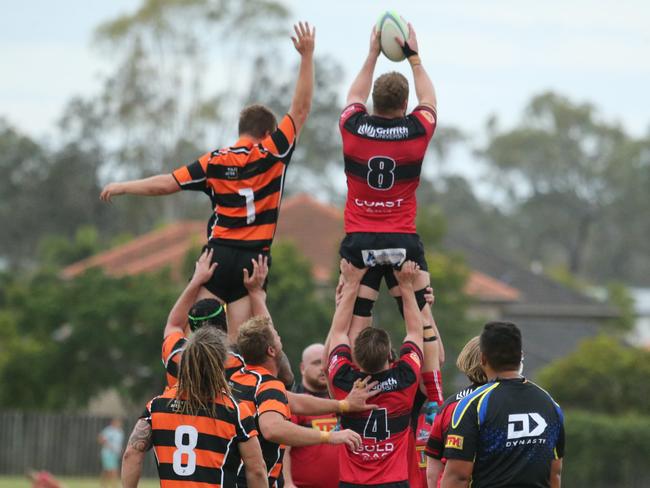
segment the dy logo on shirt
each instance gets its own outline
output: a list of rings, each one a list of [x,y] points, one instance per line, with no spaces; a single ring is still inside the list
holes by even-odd
[[[541,435],[545,431],[547,424],[540,414],[536,413],[528,413],[524,414],[510,414],[508,417],[508,439],[517,439],[527,437],[536,437]]]

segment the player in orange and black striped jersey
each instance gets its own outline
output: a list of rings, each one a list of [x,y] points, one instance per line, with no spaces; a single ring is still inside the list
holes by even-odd
[[[192,163],[177,169],[172,174],[160,175],[144,179],[108,184],[99,197],[105,201],[110,201],[112,197],[120,194],[161,195],[171,194],[183,189],[203,191],[211,197],[214,212],[210,222],[208,245],[215,250],[213,259],[220,264],[211,280],[206,283],[199,298],[217,298],[229,305],[227,310],[230,339],[234,341],[240,324],[252,315],[246,289],[242,283],[241,270],[244,266],[251,271],[251,261],[261,253],[268,256],[278,220],[285,172],[294,149],[296,139],[309,114],[313,90],[313,57],[315,30],[301,23],[294,27],[296,35],[292,39],[295,47],[302,57],[293,100],[287,115],[278,124],[272,112],[264,106],[254,105],[242,110],[239,122],[239,140],[232,146],[207,153]]]
[[[189,488],[209,485],[233,488],[237,486],[237,477],[242,465],[246,466],[247,484],[259,488],[267,487],[266,468],[262,454],[252,413],[246,405],[241,405],[231,396],[224,374],[224,363],[226,356],[225,334],[207,326],[194,334],[186,346],[181,363],[178,385],[168,389],[162,395],[151,400],[134,428],[123,457],[122,474],[123,487],[137,488],[145,452],[153,446],[162,488]]]
[[[351,448],[357,448],[361,441],[359,435],[349,430],[333,432],[317,430],[296,425],[291,422],[291,411],[287,392],[284,386],[276,377],[278,369],[277,360],[282,349],[282,342],[272,325],[269,317],[254,317],[243,324],[239,331],[238,346],[247,366],[231,377],[230,385],[234,396],[243,405],[255,410],[261,445],[268,472],[269,487],[283,487],[282,468],[285,445],[296,446],[307,446],[325,443],[336,444],[345,444]],[[320,410],[311,410],[311,414],[347,411],[351,405],[341,408],[347,401],[342,402],[295,394],[314,405],[318,403]],[[238,479],[239,486],[247,486],[243,472]]]

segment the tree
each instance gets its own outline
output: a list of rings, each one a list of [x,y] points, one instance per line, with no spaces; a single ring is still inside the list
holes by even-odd
[[[335,199],[340,196],[340,190],[328,176],[331,172],[342,171],[342,143],[337,124],[341,109],[339,98],[343,67],[333,58],[317,56],[315,60],[315,85],[311,111],[307,122],[301,132],[287,177],[286,187],[288,192],[303,191],[323,195],[331,199]],[[262,103],[269,106],[277,116],[286,112],[290,106],[298,63],[283,66],[281,61],[275,58],[270,63],[266,57],[257,57],[255,65],[256,74],[247,97],[247,103]]]
[[[539,260],[547,264],[564,264],[572,274],[602,278],[603,239],[612,240],[610,233],[622,237],[626,223],[612,217],[624,207],[628,213],[642,211],[642,201],[646,206],[649,202],[646,191],[633,205],[629,205],[629,193],[635,180],[645,180],[650,162],[643,144],[627,135],[619,125],[601,120],[594,106],[587,104],[578,104],[555,93],[545,93],[533,98],[526,109],[522,122],[512,130],[500,131],[494,119],[488,125],[488,144],[478,153],[490,164],[497,187],[505,197],[514,223],[513,232],[520,237],[519,248],[523,250],[527,258]]]
[[[162,390],[164,375],[158,355],[166,316],[179,291],[166,274],[115,278],[107,277],[95,269],[73,280],[66,282],[50,272],[42,272],[26,281],[16,279],[7,286],[3,309],[0,320],[5,338],[0,354],[0,402],[4,407],[30,409],[73,409],[85,406],[92,397],[107,389],[116,388],[123,398],[138,404]]]
[[[269,276],[268,306],[275,325],[282,338],[283,346],[297,375],[302,351],[308,345],[314,342],[324,342],[326,336],[329,329],[333,307],[333,299],[323,299],[318,296],[315,283],[312,276],[310,263],[301,255],[294,245],[288,242],[276,242],[273,247],[273,261]]]
[[[616,415],[630,413],[647,414],[650,409],[650,386],[647,379],[650,374],[650,351],[625,346],[612,337],[601,336],[583,342],[574,353],[553,363],[542,370],[539,375],[540,384],[551,392],[556,401],[566,408],[573,408]]]
[[[288,33],[290,26],[283,23],[289,13],[281,3],[271,0],[142,0],[140,6],[131,13],[108,20],[97,28],[96,40],[99,50],[109,54],[116,64],[104,75],[101,91],[88,98],[77,97],[70,102],[61,120],[61,139],[84,147],[93,146],[101,158],[100,177],[103,182],[164,173],[196,159],[199,155],[226,145],[234,135],[236,116],[246,95],[249,83],[255,76],[252,59],[273,49],[280,33]],[[181,218],[208,218],[210,201],[189,193],[163,199],[123,198],[112,208],[111,230],[139,233],[150,229],[153,223]]]
[[[6,261],[11,269],[27,265],[35,265],[37,245],[43,235],[58,234],[65,238],[73,237],[79,226],[86,224],[101,225],[106,222],[106,210],[97,199],[99,189],[97,178],[99,162],[96,154],[72,143],[54,150],[31,139],[15,130],[5,121],[0,121],[0,168],[5,176],[0,184],[0,225],[4,229],[0,257]]]

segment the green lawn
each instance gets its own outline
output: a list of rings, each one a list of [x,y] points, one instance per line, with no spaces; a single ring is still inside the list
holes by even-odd
[[[63,483],[64,488],[100,488],[99,478],[56,478]],[[30,482],[25,477],[10,477],[0,476],[0,488],[30,488],[31,486]],[[157,488],[160,486],[158,480],[150,479],[142,479],[139,484],[139,488]]]

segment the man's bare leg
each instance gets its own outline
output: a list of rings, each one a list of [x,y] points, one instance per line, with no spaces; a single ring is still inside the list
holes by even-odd
[[[423,321],[425,325],[431,325],[433,328],[433,334],[438,337],[436,344],[438,345],[439,351],[438,359],[441,365],[444,363],[445,357],[443,342],[432,313],[430,306],[424,306],[421,310]],[[430,286],[430,277],[428,272],[421,270],[414,285],[416,291],[422,290]],[[401,297],[398,285],[388,290],[392,297]]]
[[[372,325],[372,316],[363,316],[353,315],[350,326],[349,335],[350,344],[354,347],[354,342],[361,331]],[[377,300],[378,296],[378,291],[371,288],[365,285],[361,285],[359,288],[358,297],[372,300],[373,302]]]

